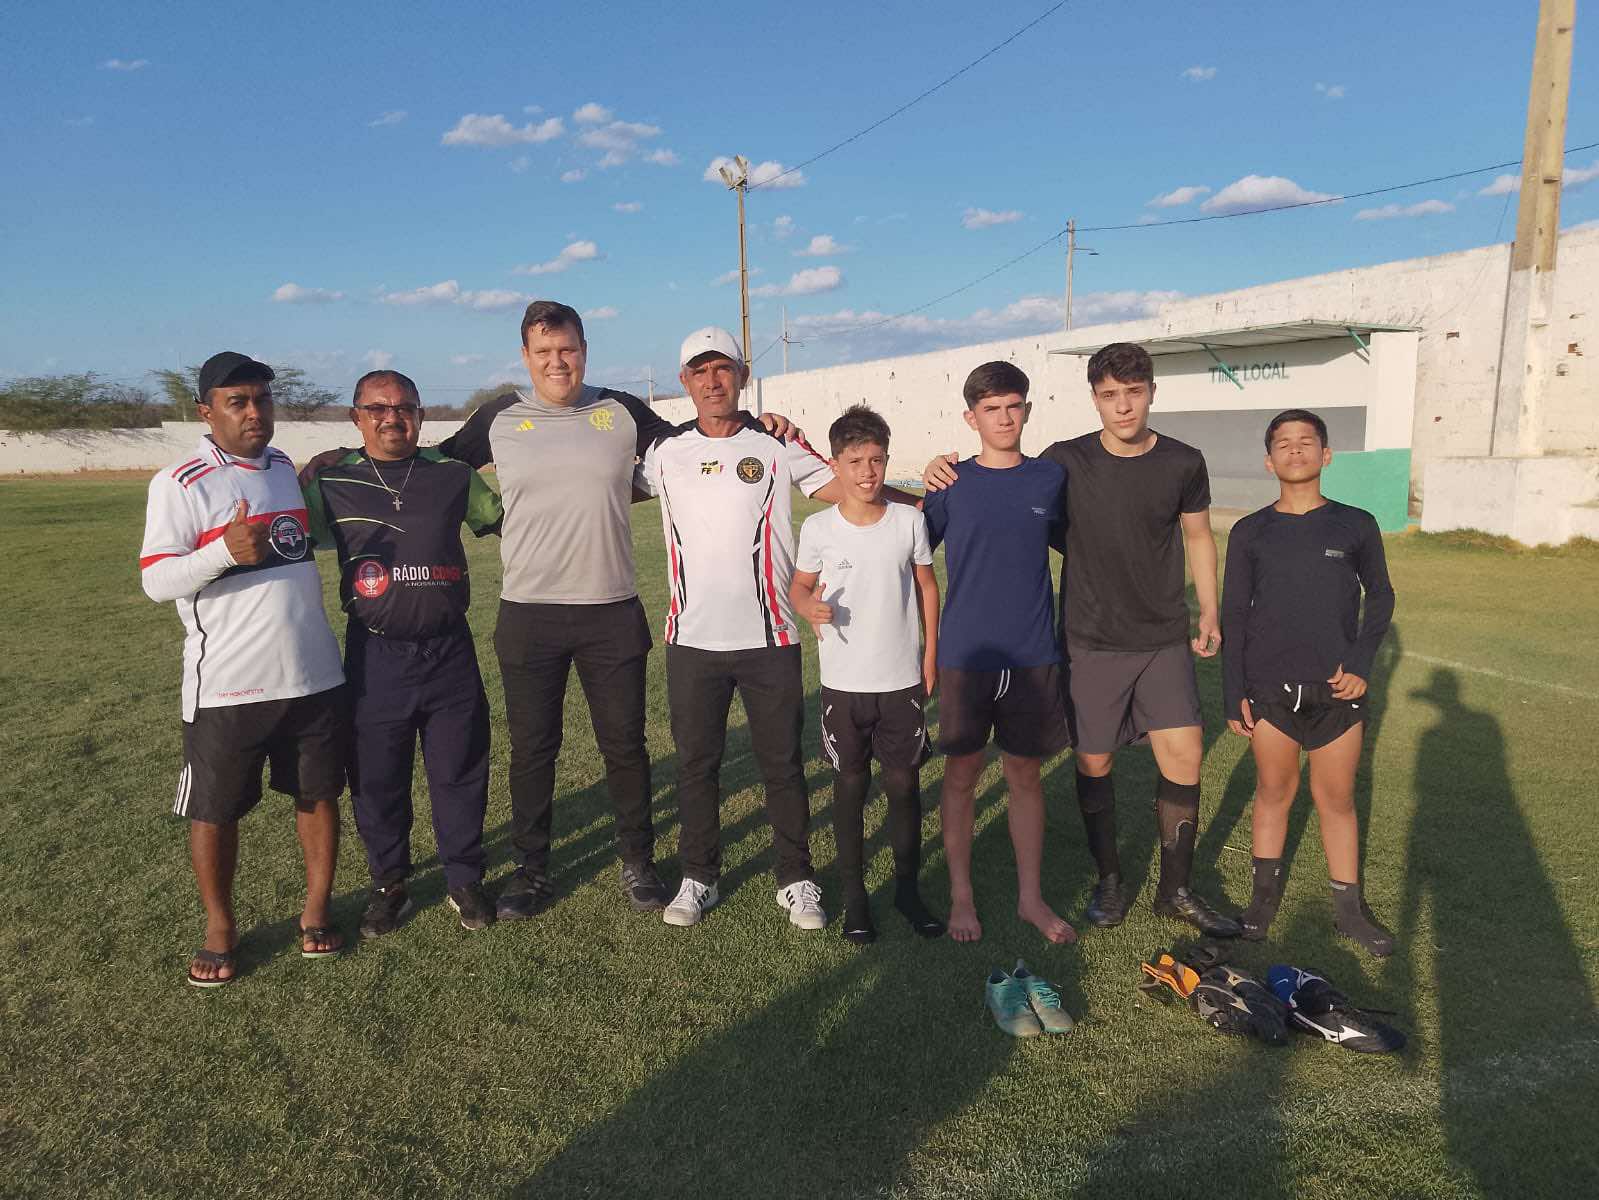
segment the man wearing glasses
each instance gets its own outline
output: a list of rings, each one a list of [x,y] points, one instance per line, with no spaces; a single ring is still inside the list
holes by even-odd
[[[488,707],[466,614],[470,596],[461,524],[479,536],[500,530],[501,502],[474,469],[433,449],[418,449],[423,409],[415,382],[397,371],[378,370],[361,377],[355,387],[351,417],[362,437],[362,450],[318,456],[300,475],[312,539],[338,551],[341,605],[348,615],[345,668],[352,698],[355,735],[350,776],[357,827],[366,848],[373,887],[361,927],[362,937],[378,937],[398,927],[412,907],[405,883],[411,872],[412,778],[416,738],[420,735],[439,856],[443,864],[449,902],[466,930],[482,929],[493,921],[496,910],[484,892],[482,834],[486,806],[490,739]]]

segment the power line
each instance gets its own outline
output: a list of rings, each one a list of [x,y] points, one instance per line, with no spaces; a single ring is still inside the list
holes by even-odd
[[[1053,6],[972,61],[880,119],[813,156],[760,183],[749,183],[748,191],[774,185],[777,180],[799,171],[849,145],[875,130],[950,84],[1040,24],[1068,4],[1071,0],[1060,0]]]
[[[1375,196],[1520,166],[1521,159],[1354,193],[1220,214],[1166,220],[1078,227],[1076,232],[1138,231],[1176,225],[1187,225],[1332,204]],[[806,336],[814,338],[834,337],[871,330],[919,313],[970,289],[1067,237],[1068,230],[1063,228],[1042,241],[969,282],[915,307],[881,319],[837,330],[809,331]],[[1568,148],[1564,153],[1568,155],[1599,148],[1599,141]]]

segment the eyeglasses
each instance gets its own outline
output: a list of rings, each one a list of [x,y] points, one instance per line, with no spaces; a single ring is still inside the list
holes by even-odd
[[[391,414],[408,420],[416,417],[420,410],[420,406],[414,404],[406,403],[394,405],[371,404],[354,406],[359,411],[375,421],[383,419],[385,414]]]

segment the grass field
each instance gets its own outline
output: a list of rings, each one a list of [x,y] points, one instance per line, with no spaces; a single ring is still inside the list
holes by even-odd
[[[1599,1194],[1599,825],[1599,551],[1525,552],[1408,534],[1388,542],[1399,613],[1374,678],[1370,748],[1359,786],[1369,898],[1404,944],[1381,964],[1333,937],[1320,844],[1304,793],[1290,832],[1291,880],[1273,942],[1239,950],[1248,967],[1284,960],[1315,967],[1412,1034],[1404,1055],[1369,1058],[1303,1039],[1278,1051],[1216,1035],[1189,1013],[1139,999],[1137,962],[1183,933],[1148,913],[1155,843],[1149,754],[1131,750],[1118,770],[1123,856],[1143,894],[1125,926],[1055,949],[1013,917],[1014,881],[996,765],[980,787],[975,869],[986,939],[974,946],[916,940],[890,910],[881,799],[867,813],[881,940],[870,949],[791,929],[773,902],[770,845],[738,709],[725,774],[726,900],[702,926],[685,932],[628,912],[618,893],[607,800],[579,689],[572,686],[556,808],[558,906],[535,921],[468,935],[446,909],[419,779],[417,914],[401,932],[333,961],[302,961],[293,929],[303,880],[287,802],[271,798],[244,823],[239,890],[243,978],[218,994],[186,988],[183,967],[202,930],[179,821],[167,815],[179,762],[179,625],[172,608],[147,601],[136,580],[144,491],[136,481],[0,480],[3,611],[0,1000],[0,1194],[8,1196],[962,1196],[1586,1196]],[[1197,886],[1238,906],[1247,899],[1251,761],[1221,720],[1218,664],[1202,663],[1208,752]],[[1016,1043],[995,1031],[980,1003],[986,971],[1020,957],[1057,984],[1080,1025],[1069,1037]],[[473,545],[474,623],[497,726],[488,836],[492,880],[508,871],[506,750],[491,633],[500,566],[494,541]],[[1076,920],[1092,883],[1066,757],[1047,764],[1046,898]],[[651,663],[650,729],[662,866],[675,883],[674,765],[660,661]],[[816,863],[836,906],[827,776],[815,742],[814,705],[808,733]],[[634,510],[641,590],[655,620],[665,604],[658,518],[653,505]],[[365,900],[364,856],[347,820],[334,911],[352,936]],[[934,761],[927,768],[925,894],[946,905]]]

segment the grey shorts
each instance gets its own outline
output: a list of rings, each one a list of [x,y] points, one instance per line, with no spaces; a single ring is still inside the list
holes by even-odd
[[[1080,753],[1105,754],[1138,741],[1152,731],[1203,725],[1190,646],[1183,642],[1151,651],[1104,650],[1073,645],[1068,637],[1066,680],[1069,716],[1075,749]]]

